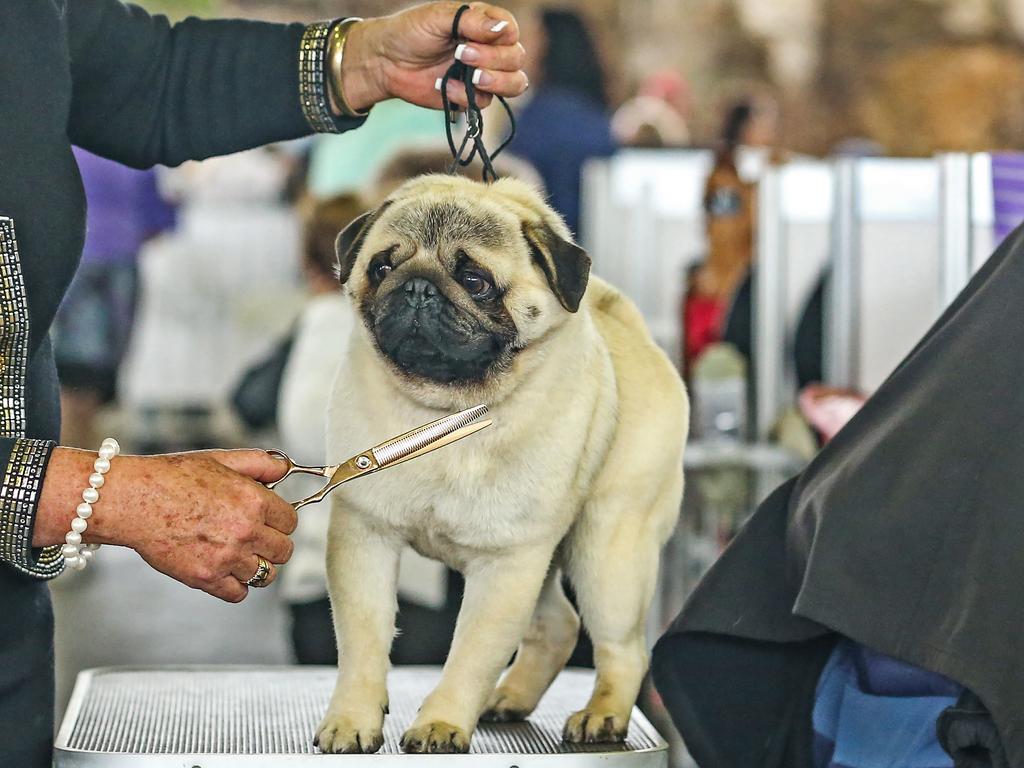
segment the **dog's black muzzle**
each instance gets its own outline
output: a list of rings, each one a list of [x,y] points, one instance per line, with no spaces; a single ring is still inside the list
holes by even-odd
[[[372,309],[374,334],[381,351],[404,372],[443,383],[484,380],[489,368],[501,354],[505,344],[503,336],[492,332],[470,312],[454,304],[431,279],[423,276],[412,276],[377,301]]]

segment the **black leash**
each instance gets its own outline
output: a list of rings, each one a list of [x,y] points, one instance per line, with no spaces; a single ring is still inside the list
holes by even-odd
[[[448,173],[455,174],[459,167],[468,167],[478,155],[483,167],[482,177],[485,182],[495,181],[498,177],[493,167],[493,161],[514,139],[516,128],[515,117],[505,98],[496,96],[508,115],[510,126],[509,135],[492,154],[487,152],[483,137],[484,126],[482,110],[477,103],[476,90],[473,78],[476,69],[456,60],[442,78],[441,93],[445,114],[446,134],[453,160]],[[461,144],[457,146],[453,133],[453,125],[458,119],[458,108],[453,106],[447,94],[447,87],[450,80],[457,80],[463,83],[466,91],[468,104],[466,111],[467,128]],[[459,27],[462,16],[470,7],[467,3],[459,8],[454,17],[451,36],[456,45],[460,42]]]

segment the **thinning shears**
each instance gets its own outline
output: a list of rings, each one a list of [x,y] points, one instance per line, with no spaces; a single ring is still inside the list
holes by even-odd
[[[307,474],[328,478],[327,483],[318,492],[291,504],[297,510],[308,504],[319,502],[337,487],[349,481],[407,461],[430,452],[476,433],[492,424],[492,419],[478,421],[488,410],[487,406],[479,405],[423,425],[360,453],[340,464],[320,466],[305,466],[294,463],[284,452],[274,449],[267,451],[271,455],[288,463],[288,470],[279,480],[266,484],[270,490],[292,474]]]

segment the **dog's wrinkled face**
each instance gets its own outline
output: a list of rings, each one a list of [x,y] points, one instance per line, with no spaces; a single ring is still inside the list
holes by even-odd
[[[447,385],[483,383],[509,369],[517,354],[577,310],[587,282],[589,258],[569,240],[561,222],[527,186],[506,180],[490,186],[448,177],[424,177],[401,187],[383,206],[350,226],[338,238],[339,271],[377,348],[399,374],[419,382]]]
[[[397,210],[387,226],[398,241],[372,256],[368,265],[368,284],[375,289],[372,300],[360,302],[366,319],[371,324],[379,349],[404,372],[443,383],[484,379],[488,371],[510,354],[516,337],[516,325],[503,304],[504,289],[496,285],[496,278],[485,265],[483,251],[493,252],[500,247],[499,224],[483,215],[473,213],[451,200],[424,207],[408,205]],[[416,260],[415,252],[434,258]],[[401,244],[416,244],[414,253]]]

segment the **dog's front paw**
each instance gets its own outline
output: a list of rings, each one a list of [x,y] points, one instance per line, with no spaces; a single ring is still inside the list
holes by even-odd
[[[491,696],[484,713],[480,718],[482,722],[496,723],[517,722],[525,720],[535,707],[525,702],[513,692],[505,690],[499,687]]]
[[[324,753],[344,754],[375,753],[383,746],[383,711],[376,716],[369,714],[365,716],[344,713],[334,714],[329,712],[318,727],[313,743]]]
[[[600,712],[584,709],[570,716],[567,721],[563,733],[563,740],[572,743],[619,743],[625,740],[628,728],[628,717],[623,717],[611,712]]]
[[[470,743],[470,738],[461,728],[444,722],[433,722],[418,726],[414,725],[407,730],[401,739],[401,749],[407,753],[465,753],[469,751]]]

